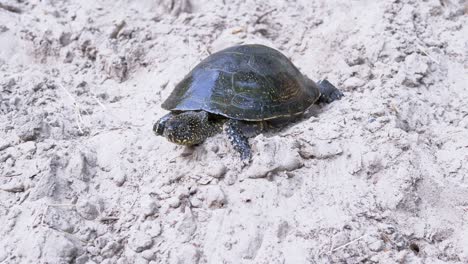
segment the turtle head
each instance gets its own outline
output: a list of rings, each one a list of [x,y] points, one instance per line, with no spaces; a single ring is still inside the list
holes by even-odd
[[[210,134],[207,130],[210,126],[208,123],[208,113],[201,111],[198,112],[194,111],[189,111],[176,114],[177,113],[170,113],[161,118],[159,121],[154,124],[153,129],[154,133],[157,135],[166,137],[171,142],[182,145],[194,145],[202,143]]]

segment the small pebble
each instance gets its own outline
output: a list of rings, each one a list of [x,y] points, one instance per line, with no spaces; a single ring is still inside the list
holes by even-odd
[[[207,176],[202,176],[197,180],[197,184],[198,183],[202,185],[207,185],[211,183],[214,179],[213,177]]]
[[[115,255],[122,247],[122,245],[115,241],[112,241],[108,243],[107,244],[101,251],[101,256],[109,258]]]
[[[218,145],[215,145],[211,146],[211,151],[215,153],[218,153],[219,149],[219,146]]]
[[[200,198],[195,197],[191,197],[190,199],[190,203],[192,207],[196,208],[200,208],[202,205],[202,200],[198,199]]]
[[[140,231],[136,231],[138,232],[133,233],[131,237],[129,239],[129,247],[134,251],[138,253],[143,251],[144,250],[151,248],[153,244],[153,240],[152,237],[145,233]]]
[[[222,178],[225,174],[227,170],[226,166],[223,164],[218,164],[214,166],[213,166],[208,173],[209,176],[216,178]]]
[[[13,193],[24,192],[25,188],[24,184],[22,181],[16,180],[14,180],[4,185],[0,186],[0,190]]]
[[[195,233],[197,229],[197,223],[194,217],[190,211],[186,210],[184,214],[179,219],[176,225],[177,234],[177,238],[179,241],[186,242],[190,241]]]
[[[281,241],[286,237],[290,229],[289,223],[284,220],[280,222],[278,226],[277,233],[278,240]]]
[[[158,254],[158,250],[156,249],[147,249],[149,250],[145,250],[140,253],[141,257],[142,257],[146,260],[149,261],[155,259],[156,255]]]
[[[153,198],[149,196],[144,196],[141,201],[140,204],[141,210],[142,208],[142,213],[145,218],[149,216],[151,216],[158,212],[158,210],[160,207],[158,201]]]
[[[209,185],[211,186],[207,186],[206,193],[206,202],[208,207],[211,208],[221,208],[226,204],[226,200],[225,195],[221,188],[217,185]]]
[[[343,83],[343,87],[347,90],[352,90],[362,86],[365,85],[365,82],[362,80],[356,77],[350,77]]]
[[[159,236],[160,234],[161,236],[162,230],[161,223],[156,221],[157,222],[152,222],[148,223],[148,224],[145,228],[145,233],[154,238]]]
[[[236,183],[237,179],[237,175],[235,174],[229,174],[224,178],[224,182],[228,185],[232,185]]]
[[[198,186],[197,185],[193,185],[189,187],[189,194],[192,195],[196,193],[197,193],[198,189]]]
[[[384,246],[384,242],[380,239],[375,237],[370,237],[368,240],[367,244],[369,249],[372,251],[377,252],[382,250]]]
[[[93,204],[88,201],[84,200],[83,201],[79,201],[76,205],[76,211],[85,219],[89,220],[93,220],[97,218],[99,214],[99,212],[96,205]]]
[[[175,192],[175,196],[179,198],[180,199],[182,199],[188,197],[190,193],[189,192],[189,188],[183,186],[179,186],[176,190]]]
[[[176,208],[180,206],[180,199],[177,197],[172,197],[168,199],[169,206],[173,208]]]
[[[126,179],[126,175],[125,177],[124,173],[120,172],[118,173],[117,173],[113,176],[113,180],[116,185],[116,186],[120,187],[121,186],[125,183]]]

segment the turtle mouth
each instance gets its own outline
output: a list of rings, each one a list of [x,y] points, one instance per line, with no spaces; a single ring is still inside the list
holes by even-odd
[[[180,145],[189,146],[194,144],[190,141],[192,140],[186,139],[182,139],[175,137],[173,136],[175,135],[168,135],[167,138],[170,142]]]
[[[173,135],[168,135],[167,138],[170,142],[175,143],[177,143],[177,141]]]

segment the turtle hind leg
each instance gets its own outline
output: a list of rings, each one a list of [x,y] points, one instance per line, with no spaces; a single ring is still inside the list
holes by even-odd
[[[327,80],[325,79],[326,80],[319,81],[318,84],[320,91],[321,94],[319,99],[318,99],[317,103],[330,103],[336,100],[339,100],[345,95]]]
[[[241,159],[244,161],[250,161],[251,157],[251,149],[249,144],[248,139],[242,132],[241,125],[242,127],[242,125],[241,121],[229,119],[224,125],[224,129],[231,143],[236,151],[240,153]]]

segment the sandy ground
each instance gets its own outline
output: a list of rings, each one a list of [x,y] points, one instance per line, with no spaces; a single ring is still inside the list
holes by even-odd
[[[288,1],[184,1],[180,0],[110,1],[8,0],[0,3],[0,263],[383,263],[468,263],[468,24],[466,3],[462,0],[393,1],[306,0]],[[313,109],[308,117],[280,131],[261,135],[250,140],[254,154],[252,163],[244,168],[224,135],[215,136],[193,150],[174,145],[152,133],[153,122],[166,113],[159,105],[189,70],[210,53],[239,43],[260,43],[279,49],[313,80],[328,78],[346,94],[341,101]]]

